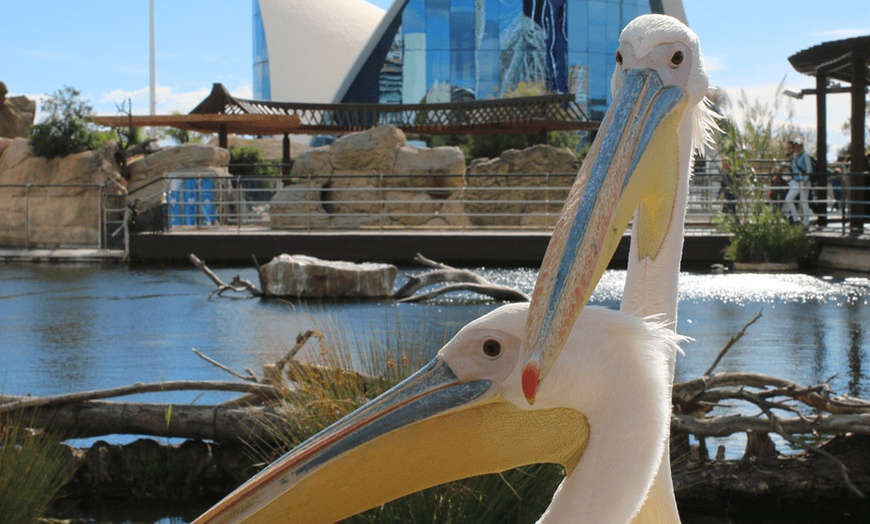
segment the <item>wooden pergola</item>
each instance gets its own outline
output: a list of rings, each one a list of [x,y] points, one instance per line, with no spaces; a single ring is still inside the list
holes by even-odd
[[[870,199],[870,192],[867,188],[867,182],[856,183],[868,169],[865,160],[866,97],[868,82],[870,78],[870,36],[859,37],[822,43],[799,52],[789,57],[789,61],[796,71],[816,78],[816,89],[801,90],[801,95],[816,95],[817,119],[817,157],[819,172],[827,172],[827,149],[826,98],[828,94],[847,92],[851,94],[851,155],[850,172],[855,175],[850,178],[856,187],[851,188],[852,213],[853,217],[849,229],[862,233],[868,212],[867,203]],[[851,87],[829,86],[832,80],[849,83]]]
[[[379,125],[393,125],[408,133],[431,134],[535,134],[549,131],[596,130],[601,122],[590,121],[577,103],[573,94],[553,95],[435,104],[315,104],[241,99],[231,95],[222,84],[215,83],[211,93],[187,115],[120,116],[98,116],[93,119],[97,124],[115,127],[172,127],[207,133],[218,133],[220,147],[226,148],[228,134],[257,135],[284,135],[283,163],[290,164],[290,134],[337,135],[360,131]]]

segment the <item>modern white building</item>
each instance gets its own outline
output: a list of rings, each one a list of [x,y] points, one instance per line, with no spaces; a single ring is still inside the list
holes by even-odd
[[[253,29],[254,47],[254,99],[318,103],[331,103],[335,99],[337,90],[348,75],[386,12],[364,0],[253,0],[254,25]]]
[[[591,119],[601,119],[610,101],[610,78],[615,66],[615,54],[621,29],[636,16],[649,13],[664,13],[686,21],[682,0],[396,0],[386,12],[363,0],[254,0],[254,97],[276,101],[336,103],[428,103],[499,98],[524,83],[536,83],[549,93],[572,93]]]

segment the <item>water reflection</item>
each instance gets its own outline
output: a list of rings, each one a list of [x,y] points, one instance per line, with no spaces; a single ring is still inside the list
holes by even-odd
[[[337,302],[318,304],[272,300],[209,300],[212,283],[196,269],[129,268],[122,266],[10,265],[0,265],[0,393],[45,395],[171,379],[227,379],[223,372],[194,356],[189,349],[194,347],[238,371],[275,361],[291,347],[297,333],[312,328],[326,330],[331,344],[343,344],[360,352],[371,346],[388,351],[398,345],[427,359],[465,323],[499,306],[469,294],[451,295],[426,304],[396,304],[388,302]],[[677,381],[700,377],[728,341],[761,309],[763,316],[730,351],[717,370],[770,373],[808,386],[829,380],[835,392],[861,396],[870,393],[870,379],[863,371],[868,368],[868,340],[864,333],[870,295],[870,280],[862,276],[819,276],[799,274],[715,274],[685,273],[681,275],[678,331],[693,338],[677,362]],[[619,307],[625,271],[607,271],[593,296],[592,303],[613,308]],[[532,292],[536,271],[529,269],[477,269],[494,282]],[[232,394],[182,392],[142,395],[134,400],[179,403],[208,403],[224,401]],[[254,269],[217,271],[228,280],[237,273],[256,282]],[[742,446],[725,438],[730,456],[739,456]],[[691,520],[685,522],[737,522],[731,519]],[[123,436],[108,439],[124,443]],[[714,449],[720,442],[707,443]]]
[[[5,364],[0,368],[0,392],[45,395],[143,382],[177,379],[225,379],[221,371],[191,354],[193,347],[232,367],[258,369],[262,364],[275,361],[292,345],[297,333],[312,328],[332,330],[335,341],[359,351],[372,346],[386,348],[396,341],[428,358],[465,323],[499,305],[469,294],[454,294],[426,304],[396,304],[388,302],[338,302],[318,304],[272,300],[209,300],[212,283],[196,269],[129,268],[120,266],[12,265],[0,266],[0,349]],[[870,388],[867,375],[868,342],[861,319],[867,319],[870,280],[862,276],[819,276],[800,274],[711,274],[685,273],[681,275],[678,331],[695,339],[684,346],[685,354],[677,362],[677,381],[694,378],[705,372],[721,348],[761,309],[763,316],[719,364],[719,371],[749,371],[772,374],[808,385],[829,380],[837,393],[867,394]],[[476,269],[494,282],[532,292],[536,271],[529,269]],[[607,307],[619,307],[625,271],[606,271],[591,301]],[[225,400],[228,394],[181,393],[146,395],[135,400],[204,403]],[[229,280],[234,274],[257,281],[254,269],[218,271]]]
[[[848,393],[853,396],[861,396],[866,389],[862,390],[861,379],[863,378],[862,371],[862,363],[866,356],[866,351],[864,350],[862,324],[852,314],[848,324],[849,347],[848,352],[849,374]]]

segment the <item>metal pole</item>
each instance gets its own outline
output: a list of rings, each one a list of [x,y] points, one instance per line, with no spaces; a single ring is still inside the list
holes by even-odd
[[[31,184],[26,184],[25,189],[25,218],[26,232],[25,249],[30,249],[31,228],[29,208],[30,206],[30,190]]]
[[[154,0],[150,0],[150,8],[149,12],[150,16],[150,115],[153,116],[156,114],[156,75],[155,52],[155,33],[154,10]],[[150,137],[156,140],[156,128],[152,127],[149,130]]]
[[[98,248],[108,248],[108,226],[107,222],[108,216],[107,209],[107,196],[105,192],[105,183],[99,184],[98,195],[98,208],[99,210],[97,218],[97,242]]]

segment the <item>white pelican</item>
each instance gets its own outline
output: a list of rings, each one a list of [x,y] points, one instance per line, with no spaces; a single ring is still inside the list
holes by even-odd
[[[392,389],[309,440],[246,483],[196,522],[309,523],[336,521],[409,493],[456,479],[536,463],[562,463],[570,473],[550,507],[546,521],[563,522],[563,512],[583,517],[582,522],[627,522],[642,501],[661,455],[669,412],[667,357],[676,348],[680,338],[668,329],[613,310],[589,306],[579,318],[546,382],[542,384],[534,409],[527,404],[520,386],[519,351],[529,304],[509,304],[468,324],[440,350],[434,361]]]
[[[696,36],[674,19],[650,14],[635,20],[622,32],[614,99],[554,235],[531,305],[507,305],[469,324],[421,371],[285,455],[207,512],[196,522],[332,522],[400,496],[451,480],[537,462],[561,462],[569,472],[541,521],[628,522],[643,503],[666,450],[673,360],[679,338],[671,329],[653,325],[625,313],[583,307],[635,209],[636,256],[654,261],[663,251],[679,199],[677,189],[686,137],[698,136],[706,121],[701,101],[707,87]]]
[[[715,114],[704,101],[709,86],[697,38],[688,28],[668,17],[652,15],[638,18],[623,30],[617,55],[617,66],[611,85],[615,100],[603,126],[607,139],[595,143],[616,153],[589,152],[594,160],[579,177],[544,260],[541,271],[574,279],[576,283],[563,284],[563,289],[592,291],[579,278],[597,282],[625,228],[631,213],[634,217],[625,287],[620,311],[647,317],[652,315],[675,330],[677,317],[678,283],[692,152],[711,140]],[[535,391],[560,347],[558,326],[570,323],[588,299],[588,295],[564,299],[551,278],[538,278],[523,352],[528,358],[523,377],[525,393],[530,403],[535,402]],[[680,522],[673,491],[668,449],[665,445],[660,467],[643,508],[632,522]],[[655,130],[654,136],[635,132],[638,125]],[[585,228],[592,232],[585,235],[568,232],[568,223],[572,229]],[[669,356],[669,375],[673,381],[675,356]],[[635,104],[637,98],[649,97],[649,105]],[[617,158],[632,165],[627,169],[610,159]],[[650,128],[650,120],[658,118],[661,123]],[[674,110],[661,110],[662,105],[674,105]],[[644,93],[655,83],[654,95]],[[599,261],[597,265],[587,264],[590,259]],[[683,89],[682,94],[673,89],[676,85]],[[618,205],[612,202],[618,191]]]

